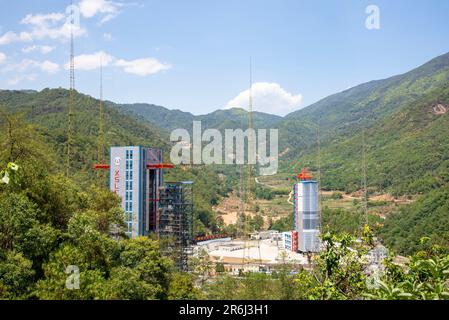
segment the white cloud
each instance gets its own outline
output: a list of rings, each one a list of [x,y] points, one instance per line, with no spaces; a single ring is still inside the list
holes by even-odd
[[[30,81],[34,81],[37,77],[37,75],[35,74],[19,74],[8,80],[7,83],[10,85],[16,85],[20,82],[24,80]]]
[[[59,70],[59,65],[50,61],[47,60],[41,63],[40,62],[39,68],[43,71],[49,74],[53,74],[58,72]]]
[[[6,56],[4,53],[0,52],[0,64],[4,63],[7,57]]]
[[[84,54],[74,57],[75,69],[87,71],[98,69],[101,63],[102,67],[111,66],[121,68],[125,72],[141,76],[145,76],[157,73],[161,71],[170,69],[171,65],[162,63],[153,58],[146,58],[131,60],[118,59],[111,55],[103,51],[99,51],[92,54]],[[69,61],[64,65],[65,69],[69,69],[70,66]]]
[[[0,45],[5,45],[9,44],[13,42],[28,42],[32,41],[32,36],[30,33],[26,32],[22,32],[18,34],[14,32],[10,31],[8,31],[0,37]]]
[[[105,0],[82,0],[79,4],[81,14],[86,18],[91,18],[99,14],[103,15],[100,20],[100,25],[116,17],[120,13],[119,8],[123,5],[116,2]]]
[[[66,40],[70,39],[72,30],[74,37],[80,37],[87,34],[87,30],[83,28],[77,23],[76,18],[74,24],[71,23],[69,17],[70,11],[68,6],[66,14],[60,12],[44,14],[28,14],[19,22],[30,29],[19,33],[13,31],[9,31],[0,36],[0,45],[6,45],[15,42],[28,42],[45,39],[60,40]],[[114,18],[120,13],[120,9],[124,4],[108,0],[81,0],[79,4],[79,13],[86,18],[91,18],[97,15],[101,16],[98,24],[102,24]]]
[[[36,67],[40,64],[39,63],[33,60],[27,59],[23,59],[20,63],[12,64],[3,69],[3,71],[8,72],[16,72],[23,73],[27,71],[32,68]]]
[[[115,66],[122,67],[125,72],[141,76],[145,76],[157,73],[166,70],[171,69],[171,65],[162,63],[156,59],[152,58],[142,58],[144,59],[139,59],[128,61],[121,59],[115,62]]]
[[[22,19],[21,22],[22,24],[35,25],[40,27],[45,26],[49,24],[53,24],[64,19],[65,15],[61,13],[52,13],[48,14],[40,14],[32,15],[34,14],[29,14]]]
[[[292,111],[301,105],[302,98],[302,94],[293,94],[288,92],[277,83],[259,82],[252,85],[253,109],[255,111],[265,112],[273,114],[284,115]],[[241,108],[248,109],[249,101],[249,89],[238,94],[235,98],[228,102],[227,107],[230,108],[236,107]]]
[[[38,76],[36,72],[37,70],[46,73],[50,75],[54,74],[58,72],[60,68],[58,64],[47,60],[43,61],[39,61],[28,59],[24,59],[19,62],[7,65],[0,70],[1,73],[12,74],[12,78],[11,78],[6,82],[10,85],[16,85],[20,82],[25,80],[28,81],[32,81],[36,80]]]
[[[87,31],[76,24],[71,24],[69,19],[65,19],[65,15],[61,13],[51,13],[49,14],[29,14],[21,20],[21,24],[28,26],[31,30],[18,33],[9,31],[0,36],[0,45],[4,45],[16,42],[29,42],[48,38],[54,40],[66,40],[70,39],[72,30],[74,37],[80,37],[86,35]]]
[[[0,71],[5,72],[13,72],[22,74],[34,69],[38,69],[49,74],[53,74],[59,71],[59,65],[53,62],[46,60],[42,62],[29,59],[23,59],[21,62],[13,64],[7,66]]]
[[[56,48],[54,47],[53,47],[45,45],[33,45],[21,49],[23,53],[28,53],[32,52],[37,51],[43,54],[47,54],[51,52]]]
[[[97,69],[101,66],[99,65],[108,66],[116,58],[102,51],[100,51],[93,54],[85,54],[76,56],[74,60],[76,69],[79,70],[83,70],[87,71]],[[70,65],[69,63],[65,63],[65,69],[69,69]]]
[[[30,25],[32,29],[30,34],[33,39],[42,39],[46,38],[55,39],[61,39],[65,40],[69,39],[71,35],[71,31],[73,31],[74,37],[78,37],[84,35],[86,31],[76,24],[71,24],[64,14],[60,13],[52,13],[48,14],[29,14],[21,20],[21,24]],[[63,21],[65,23],[57,25],[59,23]]]
[[[0,71],[2,73],[13,75],[7,82],[10,85],[16,85],[20,82],[25,80],[28,81],[32,81],[36,80],[38,76],[37,71],[41,71],[50,75],[57,73],[60,69],[60,67],[58,64],[48,60],[42,61],[38,61],[30,59],[24,59],[20,61],[21,62],[8,64],[1,68]]]
[[[34,28],[31,34],[33,39],[41,40],[47,38],[55,40],[69,40],[73,31],[74,38],[83,36],[87,34],[86,30],[75,24],[71,24],[70,22],[66,22],[62,25],[57,27],[41,26]]]

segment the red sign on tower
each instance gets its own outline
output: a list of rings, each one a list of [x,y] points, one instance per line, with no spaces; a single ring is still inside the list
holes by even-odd
[[[298,244],[298,232],[296,231],[292,231],[292,251],[294,252],[298,252],[299,247]]]

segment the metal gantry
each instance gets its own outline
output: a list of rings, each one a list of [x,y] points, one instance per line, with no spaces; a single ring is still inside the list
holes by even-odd
[[[193,183],[189,181],[184,182],[167,182],[164,186],[160,188],[159,209],[156,224],[156,233],[159,239],[167,243],[162,249],[164,253],[172,256],[175,261],[178,268],[182,271],[188,271],[188,257],[192,250],[193,238]]]

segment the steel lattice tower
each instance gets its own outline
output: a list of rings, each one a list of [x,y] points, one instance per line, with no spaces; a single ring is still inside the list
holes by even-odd
[[[75,102],[74,103],[75,95],[75,73],[74,50],[74,36],[73,32],[74,18],[73,1],[71,1],[71,14],[70,27],[71,31],[70,40],[70,87],[69,92],[68,115],[68,121],[67,144],[67,148],[66,171],[66,176],[69,176],[72,163],[71,163],[73,151],[74,120],[74,116]]]
[[[105,164],[105,154],[104,150],[105,148],[104,125],[104,114],[103,91],[103,79],[102,66],[102,62],[100,62],[100,87],[99,110],[99,127],[97,153],[97,159],[99,164]],[[98,171],[99,186],[104,188],[105,184],[105,173],[103,169]]]

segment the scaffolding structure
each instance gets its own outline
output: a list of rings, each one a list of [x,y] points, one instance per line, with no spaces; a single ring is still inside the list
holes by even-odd
[[[175,261],[178,268],[182,271],[188,271],[188,256],[191,254],[193,241],[193,182],[189,181],[183,182],[167,182],[164,186],[160,188],[159,197],[159,206],[156,224],[156,233],[159,239],[167,242],[168,246],[163,246],[162,250],[167,254],[172,256]]]
[[[173,168],[173,165],[163,163],[163,155],[161,149],[147,148],[145,158],[146,167],[145,190],[146,190],[144,195],[146,208],[145,220],[145,235],[155,231],[159,201],[159,190],[163,183],[163,169]]]

